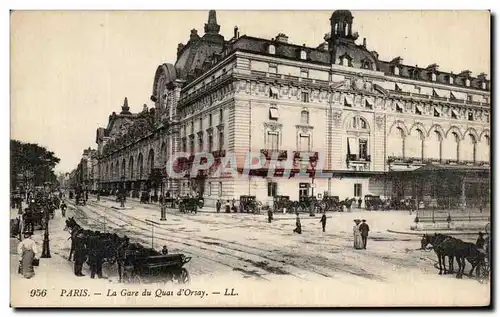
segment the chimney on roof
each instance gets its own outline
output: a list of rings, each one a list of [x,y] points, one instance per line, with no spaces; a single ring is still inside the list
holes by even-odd
[[[363,38],[363,47],[367,48],[366,47],[366,38]]]
[[[239,37],[238,26],[235,26],[234,29],[234,39],[237,39]]]
[[[283,33],[279,33],[276,38],[276,41],[283,43],[288,43],[288,36],[287,36]]]

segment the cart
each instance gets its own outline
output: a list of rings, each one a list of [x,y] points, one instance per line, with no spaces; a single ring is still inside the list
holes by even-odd
[[[240,201],[239,205],[240,209],[240,212],[257,214],[260,213],[261,208],[260,203],[256,200],[256,196],[251,196],[243,195],[241,196],[239,201]]]
[[[203,208],[204,202],[203,198],[194,197],[189,197],[185,198],[182,198],[179,204],[179,211],[183,213],[189,212],[196,213],[197,213],[198,209],[199,208]]]
[[[183,254],[170,254],[162,255],[158,253],[158,254],[141,257],[134,257],[129,261],[130,265],[125,269],[123,277],[125,282],[132,283],[144,283],[171,282],[179,284],[184,284],[190,282],[190,277],[188,271],[182,267],[191,260],[191,257],[187,257]]]
[[[381,196],[371,195],[365,195],[365,208],[368,210],[376,210],[383,209],[384,203],[380,197]]]
[[[490,235],[491,227],[490,229],[490,224],[489,222],[486,226],[485,230],[487,234],[485,241],[484,250],[485,254],[484,258],[477,267],[477,278],[480,283],[485,283],[489,281],[490,280],[491,272],[491,267],[490,262],[491,264],[490,249],[491,245],[490,240]]]

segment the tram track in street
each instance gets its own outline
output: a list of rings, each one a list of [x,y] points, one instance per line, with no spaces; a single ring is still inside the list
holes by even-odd
[[[322,263],[310,263],[305,267],[290,260],[276,259],[265,254],[261,254],[235,247],[227,244],[236,244],[248,249],[253,249],[267,253],[273,252],[273,250],[266,249],[245,245],[234,241],[230,241],[219,238],[215,238],[204,236],[202,238],[207,238],[216,242],[200,240],[188,235],[177,232],[168,231],[168,235],[161,235],[167,237],[164,241],[170,241],[182,244],[186,246],[216,253],[222,255],[232,257],[245,263],[250,263],[257,267],[261,268],[268,273],[281,274],[285,274],[279,267],[284,265],[292,267],[297,270],[316,274],[325,277],[333,277],[330,271],[338,271],[361,276],[372,279],[381,279],[361,269],[353,266],[337,263],[331,263],[336,265],[330,270],[321,269],[325,261],[319,261]],[[113,212],[131,219],[132,221],[146,224],[147,226],[151,225],[147,221],[124,213],[119,213],[119,211],[93,202],[92,205],[103,207]],[[267,265],[266,261],[277,263],[278,267],[273,267]],[[229,250],[242,254],[242,256],[232,254],[225,252]],[[304,278],[289,272],[286,273],[300,279]],[[257,262],[244,256],[250,256],[258,258]],[[197,245],[184,242],[188,240],[191,242],[196,241]],[[160,227],[155,228],[159,229],[167,232],[167,229]],[[210,250],[203,245],[211,245]],[[259,260],[264,259],[265,261]]]

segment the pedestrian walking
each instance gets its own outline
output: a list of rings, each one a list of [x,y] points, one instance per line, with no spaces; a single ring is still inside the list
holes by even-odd
[[[230,210],[230,204],[228,199],[226,202],[225,208],[225,212],[228,213],[232,212]]]
[[[361,222],[359,219],[356,219],[354,220],[355,224],[353,227],[354,246],[354,249],[361,249],[363,248],[363,244],[361,236],[361,232],[359,226]]]
[[[64,201],[63,201],[60,206],[63,218],[64,216],[65,218],[65,213],[67,206]]]
[[[32,240],[32,236],[33,232],[31,231],[24,231],[24,238],[18,245],[17,250],[20,257],[19,268],[18,272],[23,275],[24,278],[28,279],[32,278],[35,274],[34,269],[34,261],[35,263],[39,260],[38,253],[38,249],[36,244],[34,240]]]
[[[296,227],[293,232],[296,233],[301,234],[302,232],[301,225],[301,223],[298,212],[296,215]]]
[[[365,219],[363,219],[361,225],[360,223],[359,228],[361,233],[362,243],[363,249],[366,249],[367,241],[368,234],[370,229],[369,228],[368,224],[367,224]]]
[[[361,197],[359,197],[357,203],[358,201],[358,209],[361,209],[362,201]]]
[[[271,223],[273,219],[273,212],[271,208],[268,208],[268,223]]]
[[[221,206],[221,202],[219,198],[216,202],[216,212],[219,213],[220,213]]]
[[[325,232],[326,225],[327,219],[325,212],[324,210],[320,221],[320,222],[322,225],[322,231]]]

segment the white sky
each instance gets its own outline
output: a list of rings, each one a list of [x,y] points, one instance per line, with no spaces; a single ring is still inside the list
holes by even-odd
[[[175,63],[177,43],[188,41],[191,28],[196,28],[201,36],[208,16],[208,11],[183,11],[47,12],[15,12],[11,14],[11,138],[38,143],[54,151],[61,161],[56,170],[69,171],[77,166],[84,148],[95,147],[95,132],[98,127],[107,125],[109,114],[113,111],[119,112],[125,95],[133,112],[141,111],[143,103],[152,105],[150,98],[156,66],[164,62]],[[490,16],[488,11],[354,11],[354,30],[360,33],[359,43],[366,36],[368,49],[377,51],[383,60],[389,60],[400,55],[406,64],[424,66],[437,63],[443,71],[459,72],[467,68],[475,75],[481,72],[490,73]],[[240,34],[272,39],[280,32],[287,34],[290,42],[315,47],[323,41],[323,35],[329,31],[329,17],[333,11],[222,11],[218,10],[217,20],[226,39],[232,37],[234,25],[239,25]]]

